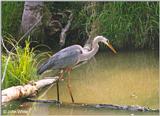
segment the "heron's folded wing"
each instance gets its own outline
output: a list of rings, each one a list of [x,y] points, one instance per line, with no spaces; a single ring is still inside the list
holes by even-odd
[[[74,45],[69,47],[68,47],[64,49],[63,49],[55,54],[44,63],[41,65],[38,71],[39,75],[40,74],[47,70],[52,68],[55,69],[59,69],[64,68],[68,66],[71,66],[77,63],[78,60],[80,55],[82,52],[79,46],[78,45]]]

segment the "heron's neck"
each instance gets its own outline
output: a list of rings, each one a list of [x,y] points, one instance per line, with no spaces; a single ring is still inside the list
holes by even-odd
[[[88,53],[88,54],[91,58],[92,57],[98,52],[99,48],[98,41],[97,43],[93,43],[92,46],[91,52],[90,50]]]
[[[83,53],[81,58],[82,62],[84,60],[88,60],[92,58],[98,51],[99,48],[98,41],[93,41],[92,43],[92,47],[90,51],[86,50],[83,50]]]
[[[99,47],[98,43],[99,41],[94,39],[92,43],[92,46],[91,51],[88,52],[88,54],[91,58],[92,57],[98,52]]]

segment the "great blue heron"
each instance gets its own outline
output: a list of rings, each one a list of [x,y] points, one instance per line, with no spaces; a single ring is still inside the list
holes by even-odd
[[[99,47],[98,43],[101,42],[105,44],[115,53],[117,52],[115,50],[109,42],[109,40],[102,36],[96,36],[93,41],[91,47],[92,45],[91,50],[88,51],[84,48],[79,45],[73,45],[68,47],[61,50],[55,54],[44,63],[42,64],[38,70],[38,74],[40,74],[47,70],[52,69],[60,69],[62,72],[60,76],[60,78],[62,77],[64,72],[67,72],[68,74],[68,79],[67,77],[68,82],[67,85],[69,92],[69,93],[71,97],[73,103],[74,101],[71,90],[70,81],[70,73],[73,67],[77,65],[82,62],[87,61],[93,57],[98,51]],[[59,97],[59,92],[56,94],[58,94]],[[58,96],[58,100],[59,100],[59,98]]]

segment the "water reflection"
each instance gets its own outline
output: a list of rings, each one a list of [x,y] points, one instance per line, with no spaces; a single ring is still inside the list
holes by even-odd
[[[158,100],[159,90],[159,73],[158,56],[154,52],[144,51],[139,52],[120,52],[116,55],[106,52],[101,52],[96,55],[96,60],[92,60],[88,63],[80,67],[75,69],[71,74],[72,91],[75,101],[79,103],[105,103],[110,104],[133,105],[139,105],[148,107],[153,108],[158,108],[159,104]],[[32,114],[38,114],[42,115],[51,114],[87,114],[118,114],[157,114],[155,113],[146,113],[122,111],[117,111],[102,109],[87,108],[83,108],[67,106],[63,106],[59,107],[53,104],[27,103],[32,105],[32,107],[26,109]],[[71,100],[66,85],[66,81],[60,81],[60,100],[67,102],[71,102]],[[47,92],[44,96],[39,97],[39,99],[45,99],[49,100],[56,99],[56,89],[53,85]],[[51,73],[47,74],[50,75]]]
[[[132,104],[136,105],[149,106],[154,108],[159,106],[158,105],[158,61],[152,52],[144,52],[122,53],[115,55],[111,53],[103,53],[99,53],[96,57],[96,62],[93,60],[86,64],[74,70],[71,75],[72,91],[76,102],[93,103],[102,103],[125,104],[132,105]],[[66,85],[66,81],[60,82],[60,96],[61,100],[67,102],[71,102]],[[54,87],[49,90],[44,99],[56,99],[55,87]]]

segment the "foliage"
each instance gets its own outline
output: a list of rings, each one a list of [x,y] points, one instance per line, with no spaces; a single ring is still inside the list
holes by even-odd
[[[137,48],[153,48],[155,47],[154,42],[158,42],[158,37],[159,29],[158,31],[159,19],[158,20],[159,12],[159,6],[158,2],[133,2],[135,3],[127,2],[116,2],[112,3],[110,2],[108,3],[103,5],[103,9],[99,16],[97,17],[101,24],[100,27],[100,34],[105,35],[103,36],[108,36],[115,45],[120,48],[130,47]]]
[[[34,80],[38,79],[37,70],[37,65],[41,62],[40,58],[49,53],[45,53],[43,52],[38,54],[34,54],[39,51],[36,51],[36,47],[34,48],[30,48],[30,44],[29,39],[25,41],[25,47],[23,48],[17,44],[19,43],[14,40],[16,39],[10,38],[5,37],[5,41],[7,41],[13,48],[12,47],[12,52],[8,55],[7,55],[3,53],[2,56],[2,73],[3,73],[5,68],[6,62],[9,56],[10,58],[10,59],[8,63],[6,73],[5,78],[2,85],[2,88],[6,88],[12,86],[25,84],[32,80]],[[37,46],[38,47],[41,45]]]
[[[11,1],[13,2],[9,1],[11,2],[2,1],[2,34],[4,35],[6,32],[11,34],[11,35],[16,36],[18,35],[18,31],[20,26],[23,10],[23,6],[24,2],[17,2]]]
[[[159,17],[158,19],[159,13],[159,6],[158,2],[100,2],[95,2],[94,4],[92,3],[85,5],[88,7],[82,9],[79,14],[80,15],[80,19],[78,20],[84,20],[85,24],[89,27],[90,27],[90,31],[95,30],[93,34],[99,35],[103,35],[109,39],[117,48],[158,48],[158,44],[159,22]]]
[[[73,19],[71,30],[75,30],[78,29],[80,30],[76,35],[78,39],[75,41],[79,41],[89,35],[93,38],[97,35],[102,35],[108,38],[113,44],[115,46],[118,48],[150,48],[155,49],[153,48],[158,48],[158,44],[159,22],[159,6],[158,2],[65,2],[62,4],[58,2],[56,2],[49,6],[48,6],[53,13],[55,9],[62,10],[67,9],[67,8],[72,10],[74,14],[74,21]]]
[[[68,33],[66,41],[67,45],[76,44],[74,43],[83,44],[88,37],[89,34],[92,38],[97,35],[102,35],[108,38],[113,44],[116,48],[120,48],[127,49],[125,48],[137,49],[141,48],[158,49],[159,43],[159,6],[159,2],[45,2],[45,5],[48,9],[49,14],[52,14],[54,12],[62,12],[65,10],[72,10],[74,18],[72,22],[71,28]],[[2,25],[3,31],[5,31],[12,34],[12,33],[17,34],[17,30],[20,23],[19,22],[21,19],[23,2],[19,2],[19,4],[15,4],[18,2],[2,2]],[[59,36],[54,36],[55,39],[59,40]],[[44,38],[37,40],[40,41],[44,39],[48,40],[42,36],[40,36]],[[13,8],[15,10],[9,10]],[[17,23],[13,23],[14,20]]]

